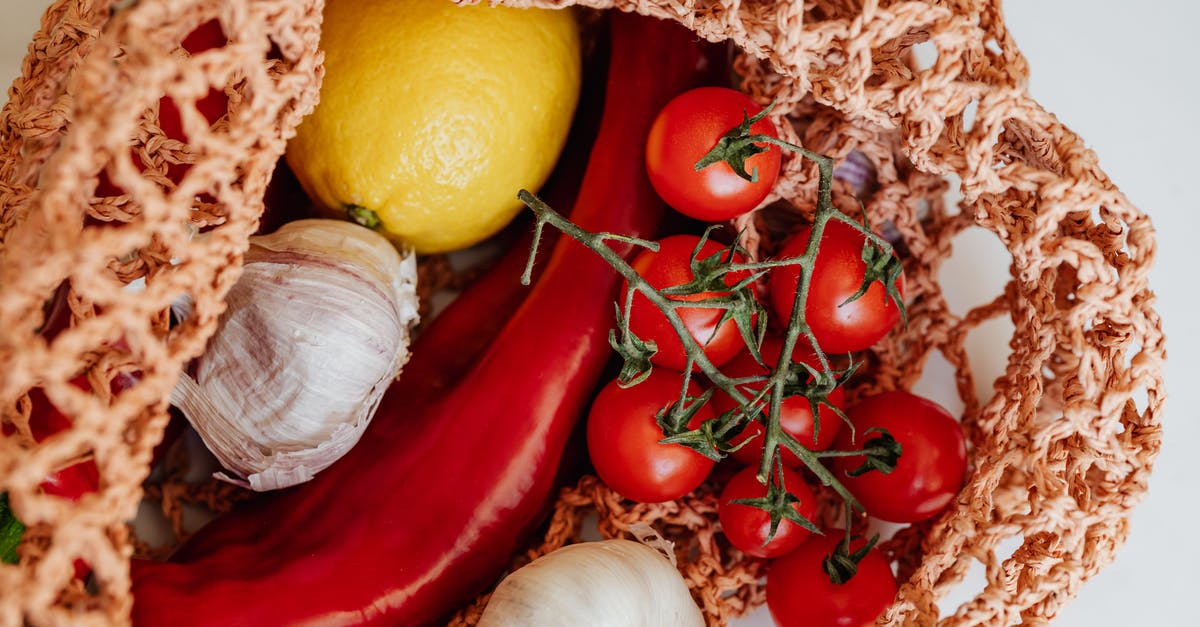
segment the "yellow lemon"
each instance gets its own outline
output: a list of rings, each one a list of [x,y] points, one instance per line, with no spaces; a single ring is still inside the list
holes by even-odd
[[[354,219],[426,254],[467,247],[491,235],[508,223],[522,207],[515,197],[520,188],[539,188],[551,171],[566,138],[578,97],[581,63],[577,25],[570,11],[455,5],[446,0],[329,0],[326,4],[321,38],[326,72],[317,109],[303,121],[287,148],[287,160],[308,194],[330,212]]]

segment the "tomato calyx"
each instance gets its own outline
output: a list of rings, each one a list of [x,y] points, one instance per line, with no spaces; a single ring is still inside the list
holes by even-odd
[[[684,396],[679,400],[663,408],[656,413],[655,421],[665,435],[660,444],[678,444],[693,450],[711,460],[720,461],[724,456],[721,450],[721,443],[725,438],[725,433],[733,423],[727,416],[704,420],[695,428],[688,428],[694,417],[706,406],[714,391],[708,388],[699,396]],[[690,373],[685,373],[685,380],[690,378]]]
[[[622,365],[617,377],[618,385],[628,387],[639,384],[649,376],[652,370],[652,364],[650,360],[658,351],[656,343],[652,341],[646,341],[634,334],[629,328],[627,314],[623,314],[621,307],[616,306],[616,316],[617,328],[609,330],[609,344],[622,359]],[[631,308],[633,291],[630,290],[625,312]]]
[[[765,273],[761,272],[745,277],[730,287],[726,282],[726,275],[738,270],[735,264],[736,255],[745,254],[745,250],[735,243],[731,244],[719,252],[700,259],[700,254],[711,237],[712,232],[722,227],[714,225],[707,228],[692,252],[690,259],[690,266],[692,277],[690,281],[663,289],[661,293],[668,296],[690,296],[707,292],[735,292],[745,289],[751,285]],[[712,300],[724,300],[730,297],[718,297]]]
[[[857,291],[845,300],[840,306],[848,304],[864,296],[873,283],[878,282],[883,285],[888,296],[898,309],[904,324],[908,321],[906,308],[903,297],[899,290],[898,283],[903,271],[902,262],[889,251],[886,251],[868,237],[864,242],[861,257],[865,265],[863,280]]]
[[[668,437],[691,432],[687,426],[712,397],[713,390],[708,389],[698,396],[693,396],[685,394],[678,400],[656,412],[655,420],[658,425]],[[684,377],[685,382],[690,386],[689,376],[685,372]]]
[[[764,275],[765,271],[749,272],[739,260],[745,257],[746,251],[735,242],[711,254],[702,254],[711,241],[710,237],[714,227],[710,227],[698,240],[688,259],[688,281],[654,291],[668,303],[670,309],[718,309],[723,312],[713,327],[720,328],[732,321],[742,340],[758,358],[758,347],[767,332],[767,318],[764,307],[755,295],[754,284]],[[609,344],[623,360],[618,380],[622,386],[636,385],[647,377],[653,366],[653,358],[659,347],[655,342],[638,336],[631,327],[630,320],[634,297],[640,286],[633,285],[626,291],[623,307],[618,305],[616,313],[616,328],[609,331]],[[638,240],[628,242],[656,251],[648,245],[654,243]],[[690,357],[684,370],[690,372],[693,364]],[[730,286],[731,275],[738,279]],[[708,338],[709,343],[716,337],[715,333]]]
[[[882,474],[889,474],[894,471],[902,452],[902,446],[886,429],[878,428],[867,429],[865,434],[878,433],[875,437],[870,438],[865,441],[861,453],[864,457],[863,464],[846,472],[849,477],[857,477],[872,471],[876,471]]]
[[[821,531],[814,523],[803,516],[797,511],[794,505],[801,501],[785,488],[783,477],[784,473],[781,457],[776,457],[778,467],[776,472],[772,474],[767,483],[767,491],[765,497],[753,498],[741,498],[730,500],[730,503],[750,506],[767,512],[770,518],[770,527],[768,535],[762,545],[764,547],[774,539],[783,520],[787,520],[803,528],[811,533],[822,535]]]
[[[862,463],[858,466],[844,472],[848,477],[857,477],[873,471],[885,475],[890,474],[894,471],[903,451],[902,444],[894,438],[888,430],[880,427],[874,427],[865,431],[863,435],[878,434],[865,440],[861,449],[821,451],[815,454],[822,458],[845,457],[863,457]],[[853,424],[848,423],[849,428],[854,429]]]
[[[820,438],[820,409],[822,405],[828,407],[846,424],[850,425],[849,419],[841,408],[829,400],[830,394],[845,382],[850,379],[860,366],[862,362],[852,362],[844,368],[817,369],[802,361],[788,364],[789,372],[784,381],[783,392],[784,398],[800,396],[808,399],[813,418],[813,441]]]
[[[834,551],[822,560],[822,567],[832,583],[836,585],[841,585],[847,582],[857,574],[859,563],[864,559],[879,540],[878,534],[871,537],[864,545],[854,552],[849,551],[850,543],[854,538],[848,531],[844,540],[838,544]]]
[[[687,297],[688,305],[724,309],[717,327],[733,320],[744,342],[756,360],[762,361],[758,348],[767,332],[767,317],[763,306],[755,295],[753,285],[766,274],[765,270],[750,273],[731,286],[727,285],[728,275],[744,270],[737,262],[739,255],[744,258],[749,255],[738,243],[740,237],[720,252],[699,259],[701,251],[710,238],[712,232],[720,226],[709,226],[701,237],[691,256],[690,263],[692,279],[688,282],[661,290],[662,294],[669,297]],[[696,301],[692,297],[708,293],[717,295]]]
[[[765,134],[751,134],[751,127],[768,115],[775,105],[774,100],[752,117],[743,109],[743,122],[726,132],[712,149],[694,164],[694,169],[698,171],[720,162],[726,162],[736,175],[752,183],[758,183],[759,173],[757,167],[747,173],[746,162],[750,157],[768,151],[769,147],[761,144],[773,145],[792,150],[800,149],[793,144]]]

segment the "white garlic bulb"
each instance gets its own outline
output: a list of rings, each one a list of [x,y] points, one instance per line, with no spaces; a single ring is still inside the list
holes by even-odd
[[[526,627],[612,627],[637,626],[675,627],[703,627],[705,622],[684,581],[672,562],[662,553],[642,543],[625,540],[609,540],[568,545],[541,557],[514,572],[501,581],[492,595],[479,622],[479,627],[505,627],[515,625]]]
[[[416,266],[414,254],[401,255],[383,236],[353,223],[332,220],[302,220],[287,224],[271,235],[252,237],[242,276],[229,292],[219,328],[196,365],[194,380],[185,373],[171,397],[232,477],[219,472],[218,477],[255,490],[271,490],[306,482],[352,448],[366,428],[386,390],[408,357],[409,332],[417,321]]]

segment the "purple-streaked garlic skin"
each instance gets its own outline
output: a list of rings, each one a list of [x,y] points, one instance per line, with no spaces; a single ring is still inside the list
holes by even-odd
[[[386,390],[408,358],[409,333],[417,320],[416,267],[414,254],[401,255],[389,241],[373,231],[351,223],[331,220],[303,220],[289,223],[271,235],[252,237],[241,277],[229,292],[219,328],[194,368],[194,378],[184,374],[172,397],[226,470],[217,477],[261,492],[306,482],[351,449],[366,428]]]

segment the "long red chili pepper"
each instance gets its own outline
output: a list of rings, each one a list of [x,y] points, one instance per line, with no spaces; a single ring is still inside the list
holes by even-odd
[[[134,622],[147,625],[426,624],[440,619],[497,578],[543,515],[562,449],[609,356],[606,339],[618,277],[609,267],[576,243],[560,239],[541,278],[526,301],[459,384],[428,406],[413,408],[389,393],[362,441],[347,456],[306,485],[250,504],[207,526],[180,551],[174,563],[134,562]],[[664,22],[622,14],[612,16],[613,50],[604,118],[573,217],[588,229],[651,236],[662,210],[642,168],[643,141],[653,116],[670,97],[694,84],[698,51],[693,34]]]
[[[520,276],[529,251],[530,237],[519,237],[500,259],[461,294],[418,336],[411,348],[413,357],[403,369],[400,378],[388,393],[414,407],[426,405],[430,401],[452,392],[458,381],[505,326],[506,322],[525,300],[530,290],[520,284]]]

